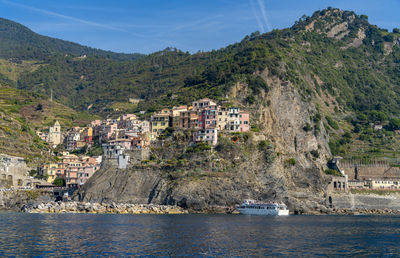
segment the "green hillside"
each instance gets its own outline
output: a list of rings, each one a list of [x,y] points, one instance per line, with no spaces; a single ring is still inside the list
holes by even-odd
[[[239,82],[249,85],[246,95],[236,97],[240,102],[249,109],[258,105],[268,105],[268,100],[261,97],[263,92],[269,91],[268,79],[277,78],[284,86],[290,82],[300,91],[304,101],[317,103],[319,111],[312,120],[316,123],[322,120],[330,132],[332,154],[358,158],[373,157],[390,157],[393,162],[397,162],[398,152],[398,137],[395,132],[400,126],[399,118],[400,102],[400,61],[399,34],[390,32],[370,24],[366,15],[358,15],[353,12],[331,8],[316,12],[310,17],[303,16],[292,27],[263,34],[255,33],[245,37],[241,42],[229,46],[221,50],[191,54],[174,49],[167,49],[144,57],[135,61],[122,61],[98,55],[91,55],[83,59],[72,56],[56,55],[44,59],[33,69],[20,70],[14,77],[2,72],[5,81],[9,80],[19,88],[36,92],[48,96],[52,89],[56,99],[62,103],[79,110],[85,110],[90,106],[93,113],[105,115],[126,109],[130,111],[148,110],[153,111],[166,106],[190,103],[194,98],[209,97],[219,100],[236,101],[227,97],[235,84]],[[374,131],[369,123],[384,124],[384,130]],[[306,125],[304,130],[311,130],[318,134],[319,130],[318,126]],[[25,60],[39,60],[34,54],[18,57]],[[137,106],[128,104],[129,98],[142,99]],[[264,71],[268,71],[268,78],[259,76]],[[0,56],[6,56],[8,52],[0,49]],[[12,35],[25,35],[18,31]],[[30,43],[22,38],[18,41]]]
[[[44,36],[35,33],[26,27],[22,25],[0,17],[0,57],[7,59],[24,60],[34,59],[37,60],[47,60],[54,55],[67,55],[78,56],[85,55],[96,56],[118,60],[136,60],[144,55],[139,54],[122,54],[109,51],[105,51],[84,46],[75,43],[57,39]]]
[[[50,159],[49,148],[48,144],[40,140],[36,135],[35,131],[45,129],[50,125],[53,125],[55,120],[60,121],[62,128],[70,127],[74,125],[85,125],[90,121],[96,117],[91,116],[81,112],[77,112],[63,105],[50,101],[42,96],[28,92],[0,85],[0,153],[5,153],[11,155],[18,156],[26,158],[31,165],[37,164],[43,161]]]

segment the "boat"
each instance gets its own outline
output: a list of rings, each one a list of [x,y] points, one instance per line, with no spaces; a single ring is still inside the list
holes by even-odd
[[[241,214],[248,215],[261,215],[282,216],[287,216],[289,215],[289,211],[284,203],[270,202],[261,202],[253,200],[248,199],[243,201],[241,205],[237,205],[236,208]]]

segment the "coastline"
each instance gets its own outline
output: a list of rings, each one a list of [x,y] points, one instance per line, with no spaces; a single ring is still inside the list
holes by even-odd
[[[189,212],[178,206],[164,205],[142,204],[137,204],[113,203],[109,204],[101,203],[72,202],[52,202],[42,203],[31,205],[25,205],[21,208],[21,212],[28,213],[81,213],[104,214],[186,214]]]
[[[229,214],[236,215],[240,213],[236,210],[223,207],[211,207],[206,210],[189,210],[178,206],[166,205],[144,204],[111,203],[99,203],[77,202],[74,201],[70,202],[52,202],[24,205],[19,211],[23,213],[76,213],[99,214]],[[400,210],[390,209],[368,209],[364,208],[354,209],[334,209],[310,211],[304,212],[291,211],[289,215],[350,215],[400,215]],[[2,210],[6,211],[9,209],[4,209]]]

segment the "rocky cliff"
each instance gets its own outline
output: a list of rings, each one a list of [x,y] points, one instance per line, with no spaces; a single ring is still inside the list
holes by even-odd
[[[233,103],[251,112],[251,121],[260,131],[233,135],[229,134],[220,135],[218,145],[210,150],[201,145],[192,145],[189,131],[167,132],[160,140],[151,146],[152,160],[139,165],[131,166],[125,170],[120,170],[106,161],[101,169],[86,183],[75,198],[91,202],[114,202],[171,204],[195,210],[215,209],[220,206],[232,206],[247,198],[285,201],[292,210],[306,211],[324,208],[324,199],[325,179],[322,171],[330,154],[328,146],[328,136],[320,119],[314,119],[318,111],[314,104],[305,100],[291,83],[282,81],[272,76],[266,70],[260,75],[269,84],[269,90],[261,92],[252,105],[245,107],[243,99],[247,96],[248,84],[238,82],[230,94],[230,98]],[[239,141],[233,142],[231,137],[239,137]]]

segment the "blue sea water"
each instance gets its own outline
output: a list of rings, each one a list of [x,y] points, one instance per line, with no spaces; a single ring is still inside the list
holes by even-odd
[[[0,213],[0,256],[72,257],[78,256],[212,256],[300,256],[305,257],[318,256],[400,256],[400,217],[396,216],[302,216],[274,217],[231,215],[106,215],[78,214],[44,214]]]

